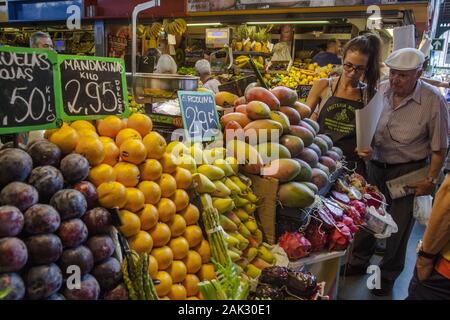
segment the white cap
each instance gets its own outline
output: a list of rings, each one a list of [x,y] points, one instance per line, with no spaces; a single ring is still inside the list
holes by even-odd
[[[207,75],[211,74],[211,67],[209,61],[208,61],[205,59],[200,59],[202,60],[198,60],[195,64],[195,68],[198,74],[201,75]]]
[[[406,71],[421,68],[425,60],[425,56],[420,50],[413,48],[402,48],[391,53],[385,61],[385,63],[388,67],[392,69]]]

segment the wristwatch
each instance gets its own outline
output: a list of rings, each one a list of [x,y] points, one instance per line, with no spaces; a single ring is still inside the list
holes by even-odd
[[[416,251],[418,256],[430,259],[435,259],[437,256],[437,254],[431,254],[424,251],[422,247],[423,243],[421,239],[418,243],[418,245]]]
[[[436,185],[438,180],[437,178],[434,178],[430,176],[426,178],[427,181],[434,184],[435,185]]]

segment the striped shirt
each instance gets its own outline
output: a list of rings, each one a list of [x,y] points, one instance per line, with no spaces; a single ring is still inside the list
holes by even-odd
[[[448,110],[447,103],[444,98],[439,92],[438,89],[418,79],[416,87],[412,94],[403,100],[395,110],[393,107],[393,94],[389,86],[389,82],[385,82],[380,85],[382,91],[384,91],[383,111],[379,120],[373,143],[373,159],[382,162],[391,164],[404,163],[415,161],[427,158],[433,151],[437,151],[448,147]]]

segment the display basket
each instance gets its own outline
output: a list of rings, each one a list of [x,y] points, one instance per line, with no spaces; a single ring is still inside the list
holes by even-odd
[[[257,78],[255,76],[251,75],[250,76],[246,76],[240,79],[231,81],[223,84],[219,86],[219,91],[224,91],[232,93],[240,97],[244,96],[245,90],[249,84],[256,82],[257,82]]]

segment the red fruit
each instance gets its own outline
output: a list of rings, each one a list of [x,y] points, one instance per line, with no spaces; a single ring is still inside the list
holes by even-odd
[[[71,189],[63,189],[54,194],[50,200],[50,204],[58,211],[61,217],[61,220],[65,220],[73,218],[78,218],[82,216],[86,211],[87,207],[87,203],[85,198],[83,194],[77,190]]]
[[[349,228],[344,223],[340,222],[339,221],[336,225],[337,229],[335,227],[332,231],[329,237],[329,243],[328,248],[330,251],[337,250],[345,250],[352,241],[353,239],[352,234]]]
[[[367,208],[364,202],[357,200],[352,200],[349,202],[349,206],[355,209],[358,213],[361,218],[365,218],[364,217],[366,213]]]
[[[88,235],[88,230],[85,224],[79,219],[73,219],[62,222],[60,227],[57,233],[61,240],[65,248],[70,247],[76,247],[83,243],[87,239]]]
[[[106,259],[110,257],[114,253],[115,249],[114,244],[111,238],[107,235],[99,235],[91,237],[86,244],[92,253],[94,258],[94,262],[98,262]]]
[[[5,149],[0,152],[0,188],[1,188],[11,182],[16,181],[25,181],[29,175],[33,167],[33,163],[32,159],[25,151],[15,148],[8,148],[10,149]]]
[[[2,299],[7,300],[22,300],[25,294],[25,287],[24,283],[22,279],[18,274],[14,273],[5,273],[0,275],[0,292],[7,290],[12,290]]]
[[[64,177],[67,182],[73,184],[81,181],[86,179],[88,175],[89,171],[89,163],[86,158],[78,154],[73,153],[66,156],[61,161],[60,169]]]
[[[97,207],[86,212],[86,213],[83,217],[83,221],[86,225],[88,229],[90,235],[94,235],[109,232],[110,226],[111,228],[112,222],[111,213],[107,210],[101,207]]]
[[[20,211],[16,207],[12,206],[0,206],[0,238],[5,237],[11,237],[15,236],[20,233],[23,227],[24,223],[24,217]]]
[[[74,189],[82,193],[84,196],[86,200],[87,204],[87,209],[91,209],[97,205],[98,197],[96,190],[96,188],[91,182],[85,181],[81,181],[73,186]]]
[[[60,162],[61,158],[61,151],[58,146],[50,142],[45,140],[37,141],[31,146],[28,146],[28,153],[31,157],[33,161],[33,164],[35,167],[40,166],[44,166],[48,165],[50,166],[59,167]]]
[[[322,251],[325,247],[327,240],[327,235],[326,233],[321,227],[318,223],[310,223],[305,233],[305,237],[310,241],[311,245],[311,252],[318,252]]]
[[[128,290],[127,290],[125,285],[124,284],[120,284],[112,290],[109,291],[105,293],[103,299],[106,300],[129,300]]]
[[[308,255],[311,249],[311,244],[301,233],[297,232],[286,232],[282,234],[279,240],[279,244],[284,250],[288,256],[290,260],[295,260],[299,259]]]
[[[92,272],[93,275],[97,280],[100,286],[103,291],[107,291],[112,289],[118,285],[122,279],[121,265],[117,259],[111,257],[94,267],[94,269]]]

